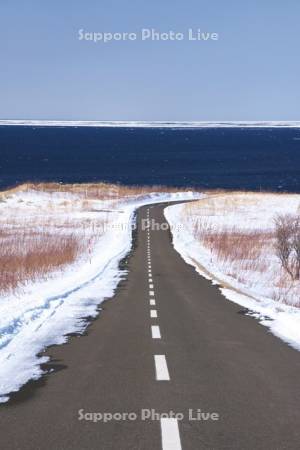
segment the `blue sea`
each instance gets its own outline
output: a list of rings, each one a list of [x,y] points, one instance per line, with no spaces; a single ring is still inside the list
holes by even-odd
[[[184,187],[243,189],[300,192],[300,128],[294,128],[158,128],[106,127],[14,126],[0,126],[0,190],[24,182],[56,181],[65,183],[102,181],[132,185],[166,185]]]

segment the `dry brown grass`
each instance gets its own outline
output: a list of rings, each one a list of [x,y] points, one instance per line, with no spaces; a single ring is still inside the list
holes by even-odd
[[[225,227],[214,230],[211,226],[204,226],[198,223],[194,225],[194,237],[201,242],[204,246],[208,248],[215,257],[224,263],[234,263],[244,270],[253,270],[261,272],[267,269],[267,265],[264,261],[262,257],[266,249],[271,246],[274,239],[274,233],[258,230],[240,230],[236,228],[229,229]]]
[[[85,260],[89,261],[89,254],[93,249],[95,245],[104,232],[108,219],[92,219],[82,218],[62,219],[58,217],[50,216],[32,219],[32,217],[24,218],[21,222],[15,219],[5,223],[0,221],[0,293],[2,294],[13,291],[25,285],[30,281],[42,280],[48,278],[52,274],[75,262],[80,257],[85,256]]]
[[[188,216],[193,216],[197,215],[202,217],[207,216],[227,216],[231,214],[237,213],[241,214],[243,208],[246,215],[248,208],[260,207],[262,201],[271,201],[276,197],[280,201],[285,201],[285,199],[293,198],[299,198],[299,194],[270,193],[270,192],[263,193],[257,192],[230,191],[226,192],[220,191],[207,191],[208,197],[186,204],[185,208]],[[300,202],[299,204],[299,211],[300,209]]]
[[[28,282],[43,278],[48,273],[57,270],[75,261],[81,249],[80,243],[77,237],[70,235],[57,235],[44,232],[24,231],[23,232],[7,231],[0,230],[0,240],[1,244],[0,251],[0,264],[1,268],[0,275],[0,292],[2,293],[14,290],[15,288]]]
[[[288,212],[299,215],[300,209],[300,198],[299,194],[249,192],[235,191],[231,192],[209,191],[206,198],[185,205],[183,219],[187,221],[188,228],[193,230],[195,239],[203,245],[205,255],[204,260],[215,266],[217,272],[225,275],[239,282],[241,286],[254,293],[272,298],[277,301],[299,307],[300,282],[291,282],[290,278],[283,270],[276,254],[276,240],[274,222],[275,214]]]
[[[131,196],[148,194],[152,192],[164,192],[168,193],[173,192],[185,192],[192,189],[188,188],[180,188],[160,185],[146,186],[128,186],[116,184],[104,183],[80,183],[76,184],[50,183],[26,183],[6,191],[0,192],[0,198],[18,192],[34,191],[41,192],[46,192],[51,194],[64,193],[76,194],[78,196],[82,198],[89,199],[103,200],[116,199]]]
[[[263,194],[255,192],[244,192],[240,191],[228,192],[218,191],[201,200],[185,205],[185,210],[188,217],[195,220],[192,224],[194,237],[202,243],[206,248],[210,250],[212,257],[220,262],[223,267],[227,267],[230,273],[226,273],[242,282],[241,275],[242,271],[253,271],[262,273],[268,269],[265,256],[272,250],[274,239],[274,232],[271,230],[264,230],[252,228],[240,228],[236,226],[225,226],[226,218],[232,214],[243,214],[243,208],[246,213],[248,208],[256,207],[259,203],[263,195],[265,199],[269,194]],[[218,222],[218,218],[221,218],[221,223]]]
[[[86,256],[87,261],[96,243],[103,234],[109,218],[109,213],[93,212],[93,200],[108,199],[112,187],[71,185],[64,186],[57,184],[36,185],[26,184],[0,194],[0,198],[3,202],[17,193],[30,191],[45,192],[53,194],[53,200],[45,200],[38,209],[30,200],[25,202],[20,198],[12,207],[8,206],[0,219],[0,293],[2,294],[13,291],[31,281],[46,279],[53,273],[61,270],[66,266],[73,263],[80,257]],[[57,196],[56,193],[72,193],[75,197]]]
[[[37,209],[30,197],[20,195],[12,207],[7,206],[4,217],[0,217],[0,294],[13,291],[31,281],[46,279],[54,273],[73,263],[80,257],[86,256],[87,262],[96,243],[103,234],[108,223],[111,219],[111,213],[109,209],[117,206],[120,201],[139,195],[144,195],[154,192],[166,192],[183,191],[187,189],[178,189],[161,186],[126,186],[103,183],[73,184],[47,183],[28,183],[0,193],[0,202],[5,202],[16,194],[25,194],[34,192],[48,194]],[[106,212],[99,210],[97,201],[107,200]]]

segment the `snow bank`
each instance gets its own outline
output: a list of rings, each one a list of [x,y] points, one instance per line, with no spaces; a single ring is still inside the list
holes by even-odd
[[[187,263],[194,266],[198,273],[208,279],[212,280],[214,284],[221,284],[227,288],[220,288],[223,295],[228,299],[249,309],[249,314],[259,320],[261,324],[268,327],[272,333],[296,349],[300,350],[300,309],[269,298],[264,276],[252,280],[252,287],[249,288],[241,283],[235,278],[224,273],[224,267],[211,257],[211,253],[193,236],[191,223],[186,216],[185,205],[178,205],[170,206],[165,209],[165,216],[172,230],[174,247]],[[209,219],[215,223],[237,224],[242,228],[256,227],[259,225],[263,229],[270,225],[270,220],[276,211],[281,213],[286,212],[295,212],[299,204],[299,197],[287,196],[287,198],[280,197],[273,201],[271,194],[266,194],[264,206],[260,211],[254,201],[252,207],[240,205],[248,214],[241,223],[236,217],[232,218],[229,213],[226,217],[217,213]],[[270,276],[275,276],[270,266]],[[250,271],[246,276],[251,277]]]
[[[136,209],[141,206],[149,204],[168,201],[187,200],[198,198],[198,194],[192,192],[167,194],[155,193],[144,195],[123,203],[118,203],[116,211],[113,215],[112,225],[99,240],[91,256],[91,262],[78,261],[66,269],[63,274],[45,281],[26,286],[22,295],[10,295],[0,298],[0,402],[6,402],[9,398],[9,393],[17,391],[29,380],[39,378],[43,373],[40,365],[49,359],[45,356],[39,355],[47,346],[66,342],[68,333],[82,333],[87,326],[86,317],[95,317],[98,313],[98,307],[104,299],[112,297],[120,279],[125,275],[119,268],[119,263],[131,249],[132,239],[132,227]],[[5,207],[11,207],[25,201],[27,193],[18,193],[7,200],[6,205],[0,205],[3,213]],[[46,193],[30,193],[28,207],[35,207],[45,201]],[[106,202],[102,202],[102,206],[106,206]]]

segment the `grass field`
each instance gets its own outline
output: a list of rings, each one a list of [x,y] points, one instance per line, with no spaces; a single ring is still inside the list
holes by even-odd
[[[238,285],[245,287],[255,295],[268,296],[276,301],[300,307],[300,284],[298,280],[293,281],[282,268],[275,249],[275,226],[274,219],[277,214],[300,214],[300,195],[245,192],[220,192],[218,193],[210,193],[206,199],[187,204],[182,208],[181,217],[183,222],[195,240],[202,248],[201,260],[216,268],[217,272],[232,280]]]

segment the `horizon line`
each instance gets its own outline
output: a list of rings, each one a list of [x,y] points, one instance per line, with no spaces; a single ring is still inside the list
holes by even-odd
[[[78,127],[82,126],[99,127],[145,127],[152,128],[156,127],[169,128],[194,128],[217,127],[277,127],[300,128],[300,121],[285,120],[243,121],[244,120],[224,121],[156,121],[144,120],[140,121],[132,120],[61,120],[36,119],[0,119],[0,126],[11,125],[18,126],[69,126]]]

